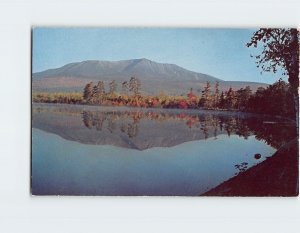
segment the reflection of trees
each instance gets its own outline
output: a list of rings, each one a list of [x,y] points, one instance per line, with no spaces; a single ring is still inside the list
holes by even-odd
[[[128,124],[127,133],[130,138],[137,136],[138,132],[138,124],[136,123],[132,123],[134,124]]]
[[[281,122],[277,123],[273,122],[265,122],[263,123],[259,121],[253,120],[255,119],[250,119],[248,122],[247,126],[250,128],[254,135],[255,135],[256,139],[265,141],[268,144],[275,148],[278,148],[283,145],[295,138],[297,134],[296,133],[296,126],[293,124],[285,122]]]
[[[236,128],[238,129],[234,132],[238,135],[242,136],[246,139],[251,135],[251,131],[249,127],[248,128],[247,124],[239,124],[239,127]]]
[[[95,125],[97,130],[100,131],[102,130],[103,124],[106,118],[105,114],[101,113],[103,114],[99,114],[96,116],[95,117],[96,124]]]
[[[93,115],[89,112],[84,111],[82,115],[84,124],[87,128],[91,129],[93,126]]]
[[[112,117],[110,117],[106,120],[108,121],[107,128],[112,134],[116,128],[115,121],[114,123],[114,118]]]
[[[212,123],[212,117],[210,115],[206,115],[208,116],[205,116],[201,118],[201,117],[197,119],[200,119],[200,131],[201,129],[204,135],[204,137],[206,140],[209,136],[209,130]]]
[[[138,132],[138,127],[139,119],[141,119],[141,115],[139,112],[135,113],[130,113],[126,114],[125,112],[101,112],[83,111],[82,115],[82,119],[85,126],[90,129],[97,128],[95,129],[102,132],[104,124],[107,126],[105,127],[110,133],[114,133],[118,127],[118,126],[117,122],[121,120],[122,120],[122,124],[120,126],[120,131],[127,134],[130,138],[137,136]],[[125,124],[123,121],[124,119],[125,121],[124,116],[129,117],[131,120],[131,122]]]
[[[292,139],[296,136],[296,129],[294,125],[280,123],[264,122],[264,120],[259,117],[252,117],[250,118],[245,115],[234,114],[230,115],[212,114],[192,114],[168,112],[142,111],[103,112],[91,111],[84,111],[82,114],[82,119],[85,126],[90,129],[94,128],[100,131],[106,128],[109,132],[114,133],[117,129],[131,138],[138,136],[140,128],[139,125],[141,120],[146,120],[158,122],[177,121],[179,125],[181,123],[191,130],[201,130],[205,139],[206,139],[212,136],[216,139],[218,134],[237,135],[246,139],[251,135],[255,135],[258,140],[262,140],[273,147],[278,148]]]
[[[225,132],[226,130],[228,137],[229,135],[229,138],[232,133],[233,132],[236,130],[234,129],[238,127],[236,119],[234,117],[230,116],[226,121],[225,128]]]
[[[131,123],[122,123],[120,127],[120,131],[123,133],[125,133],[129,136],[128,137],[132,138],[137,136],[138,135],[138,131],[139,127],[138,126],[138,122],[135,122],[135,121]]]
[[[94,127],[98,130],[102,130],[104,119],[105,121],[106,117],[104,113],[100,113],[94,114],[93,112],[89,111],[83,111],[82,115],[82,119],[84,124],[87,128],[92,129]]]

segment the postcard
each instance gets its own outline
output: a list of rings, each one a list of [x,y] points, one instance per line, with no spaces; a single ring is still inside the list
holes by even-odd
[[[243,28],[239,29],[219,28],[145,28],[33,27],[32,32],[32,139],[31,162],[31,194],[36,195],[126,196],[297,196],[299,175],[298,130],[299,102],[298,98],[299,76],[299,32],[293,28]]]

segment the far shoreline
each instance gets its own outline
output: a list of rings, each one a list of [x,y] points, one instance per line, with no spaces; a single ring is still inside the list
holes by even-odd
[[[188,108],[190,109],[178,108],[159,108],[161,107],[154,108],[148,107],[126,106],[105,106],[89,104],[84,104],[80,103],[78,104],[56,103],[32,102],[31,108],[36,107],[43,106],[58,107],[65,107],[77,109],[97,111],[131,111],[133,110],[143,112],[162,112],[160,111],[171,113],[175,113],[179,114],[181,113],[196,114],[200,114],[209,113],[214,115],[223,116],[237,115],[249,117],[258,117],[262,118],[282,120],[287,121],[291,123],[296,123],[293,119],[286,117],[278,115],[273,115],[258,113],[240,111],[234,110],[210,109],[200,108],[196,109]]]

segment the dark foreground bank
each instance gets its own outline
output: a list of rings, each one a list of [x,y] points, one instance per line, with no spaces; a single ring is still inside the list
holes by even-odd
[[[298,174],[299,168],[298,140],[294,139],[279,149],[274,155],[263,162],[232,178],[224,182],[218,186],[201,195],[203,196],[298,196],[299,192],[299,178]]]

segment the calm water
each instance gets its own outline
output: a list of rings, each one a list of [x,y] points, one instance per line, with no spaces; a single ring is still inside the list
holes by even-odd
[[[140,109],[64,105],[34,104],[32,116],[32,193],[36,195],[193,195],[199,195],[205,192],[254,165],[263,161],[274,153],[277,148],[293,137],[294,126],[282,120],[262,118],[254,115],[212,111]]]

